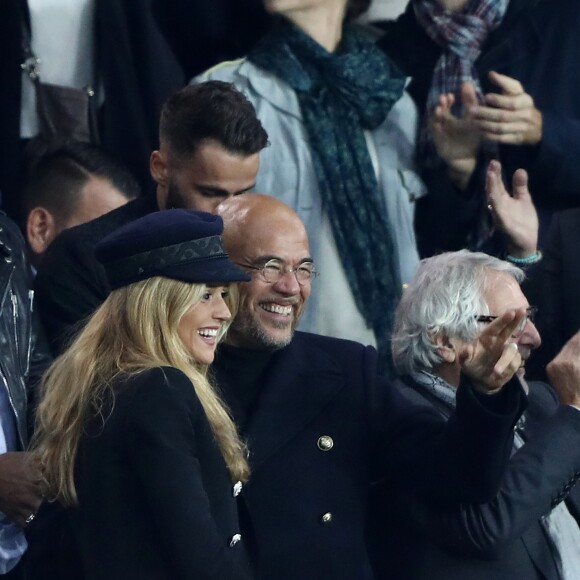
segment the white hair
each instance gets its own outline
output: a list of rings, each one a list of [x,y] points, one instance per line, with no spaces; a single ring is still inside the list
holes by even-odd
[[[484,296],[486,289],[487,274],[491,271],[508,273],[520,284],[525,276],[522,270],[510,263],[485,254],[462,250],[442,254],[422,260],[412,283],[404,292],[395,314],[395,321],[392,339],[392,352],[396,369],[403,374],[431,369],[442,362],[435,339],[440,334],[469,342],[475,340],[482,330],[476,319],[477,315],[488,315],[489,311]]]

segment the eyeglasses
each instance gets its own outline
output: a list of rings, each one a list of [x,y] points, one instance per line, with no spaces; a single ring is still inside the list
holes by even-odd
[[[529,320],[532,324],[535,320],[536,315],[538,311],[537,307],[530,306],[526,311],[526,315],[522,319],[519,325],[512,335],[514,338],[518,338],[523,332]],[[475,317],[477,322],[486,323],[490,323],[500,317],[499,316],[487,315],[476,315]]]
[[[245,264],[237,264],[241,267],[257,271],[259,271],[264,281],[271,284],[276,283],[285,273],[293,273],[297,281],[301,286],[305,284],[318,276],[318,274],[312,262],[303,263],[294,268],[290,268],[286,266],[279,260],[275,259],[271,259],[261,266],[257,266]]]

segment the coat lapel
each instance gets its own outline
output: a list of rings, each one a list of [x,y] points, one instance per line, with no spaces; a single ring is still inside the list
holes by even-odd
[[[250,463],[254,471],[279,449],[297,434],[322,411],[344,386],[345,382],[343,374],[333,359],[306,338],[300,333],[296,333],[291,345],[276,354],[271,363],[259,398],[246,430],[246,434],[250,451]]]

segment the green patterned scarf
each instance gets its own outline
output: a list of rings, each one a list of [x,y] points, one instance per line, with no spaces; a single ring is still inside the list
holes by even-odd
[[[364,31],[345,26],[341,43],[335,53],[330,53],[297,27],[287,22],[283,22],[258,44],[248,57],[254,64],[276,75],[296,91],[303,119],[309,138],[322,202],[330,221],[339,253],[358,308],[376,335],[380,355],[386,370],[391,371],[390,342],[394,310],[402,293],[397,250],[385,203],[381,196],[363,130],[373,130],[382,124],[391,108],[403,94],[405,78],[375,45]]]

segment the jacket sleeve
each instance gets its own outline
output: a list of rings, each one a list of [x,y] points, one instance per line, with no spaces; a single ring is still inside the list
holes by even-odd
[[[176,579],[219,580],[241,580],[247,578],[239,567],[239,560],[235,556],[237,551],[229,548],[226,539],[220,536],[213,517],[205,487],[212,482],[203,480],[199,462],[200,452],[196,435],[200,429],[209,428],[201,405],[188,378],[176,369],[164,368],[148,373],[148,379],[140,384],[128,410],[127,429],[131,460],[131,468],[136,474],[154,522],[163,541],[168,561],[172,564]]]
[[[480,395],[465,381],[458,390],[456,411],[446,423],[432,407],[411,403],[392,385],[378,384],[370,389],[372,396],[370,406],[373,414],[370,420],[378,437],[377,447],[380,451],[377,457],[378,472],[376,480],[389,479],[400,489],[405,489],[439,502],[485,502],[497,494],[513,441],[513,429],[526,404],[526,396],[518,380],[512,379],[498,395]]]
[[[520,537],[527,528],[565,499],[580,476],[580,411],[567,407],[561,407],[542,427],[540,431],[514,455],[510,462],[497,496],[487,503],[456,504],[449,507],[436,507],[432,504],[415,500],[404,503],[409,510],[404,517],[439,546],[461,554],[494,559],[505,545]]]

